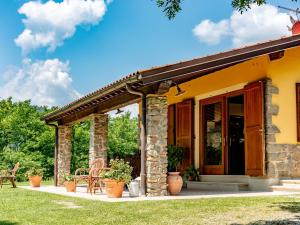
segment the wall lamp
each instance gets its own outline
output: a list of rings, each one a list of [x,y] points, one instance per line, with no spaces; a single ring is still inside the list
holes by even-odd
[[[176,82],[175,85],[176,83],[176,87],[177,93],[176,92],[175,96],[179,96],[183,95],[186,91],[182,90]]]
[[[116,114],[115,112],[116,115],[120,114],[124,112],[124,110],[122,110],[119,108],[118,107]]]

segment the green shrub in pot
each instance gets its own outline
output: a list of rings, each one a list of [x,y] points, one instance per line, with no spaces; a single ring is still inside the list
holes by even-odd
[[[122,197],[122,194],[124,189],[124,185],[129,183],[132,179],[132,178],[131,174],[133,169],[129,164],[130,163],[126,162],[122,159],[116,159],[110,161],[109,166],[110,166],[109,170],[101,172],[100,177],[104,180],[106,193],[107,193],[108,197],[118,198]]]

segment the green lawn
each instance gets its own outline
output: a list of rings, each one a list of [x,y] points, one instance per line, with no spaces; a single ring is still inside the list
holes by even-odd
[[[169,224],[173,225],[178,224],[282,224],[299,224],[292,222],[300,213],[300,197],[295,196],[277,197],[228,198],[213,199],[189,200],[133,202],[125,203],[107,203],[96,201],[85,200],[20,189],[22,188],[13,189],[6,185],[3,189],[0,189],[0,225],[16,225],[20,224],[29,225],[35,224],[36,225],[74,225],[115,224],[119,225],[128,224]]]

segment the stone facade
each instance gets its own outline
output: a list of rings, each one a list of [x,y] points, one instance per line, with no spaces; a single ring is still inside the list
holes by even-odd
[[[168,165],[167,156],[167,122],[168,120],[167,115],[168,107],[167,102],[167,98],[163,96],[147,96],[147,104],[146,127],[147,125],[146,133],[147,137],[146,154],[146,173],[147,175],[146,180],[147,196],[162,196],[167,195],[167,163]]]
[[[108,129],[108,115],[106,114],[93,114],[91,117],[90,138],[89,160],[89,162],[90,166],[92,161],[98,158],[103,158],[105,162],[106,165],[107,163],[107,149]]]
[[[62,185],[63,183],[63,174],[66,173],[70,173],[71,154],[72,142],[72,126],[70,125],[66,125],[62,126],[58,126],[58,153],[57,170],[58,174],[57,175],[58,181],[58,185]]]
[[[272,104],[272,96],[279,94],[279,89],[273,85],[272,86],[272,82],[269,78],[265,83],[265,130],[266,136],[265,140],[266,146],[266,168],[268,177],[276,178],[289,177],[291,178],[296,177],[300,177],[300,146],[291,144],[276,144],[276,139],[275,134],[280,133],[280,130],[274,125],[272,121],[272,117],[278,115],[280,109],[278,105]]]

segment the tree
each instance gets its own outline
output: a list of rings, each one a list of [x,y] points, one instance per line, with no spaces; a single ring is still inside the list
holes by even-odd
[[[117,117],[109,117],[108,140],[108,154],[109,158],[125,158],[126,156],[135,155],[138,151],[138,118],[130,118],[130,112],[126,112],[125,114]]]
[[[0,167],[7,169],[11,169],[19,161],[21,165],[18,175],[18,180],[25,180],[24,172],[32,166],[42,166],[45,170],[44,177],[51,177],[53,174],[54,141],[54,129],[47,126],[45,124],[41,119],[42,116],[51,111],[55,108],[50,109],[46,107],[33,106],[30,101],[13,102],[11,98],[0,101]]]
[[[89,150],[90,130],[90,123],[89,121],[85,121],[74,125],[72,129],[72,149],[71,168],[71,172],[75,172],[76,169],[81,168],[88,168],[89,164]]]
[[[44,175],[45,179],[53,177],[55,139],[54,128],[47,126],[41,118],[46,114],[57,108],[40,107],[33,105],[28,101],[13,102],[11,98],[0,100],[0,171],[10,169],[19,161],[21,166],[16,177],[20,182],[26,179],[24,173],[32,167],[41,167],[45,170]],[[108,145],[109,145],[108,154],[110,158],[123,158],[137,154],[138,149],[138,122],[137,118],[131,118],[129,112],[117,117],[110,117],[109,122],[109,129],[108,134],[109,138]],[[88,167],[90,131],[90,122],[86,121],[81,123],[76,124],[72,127],[73,131],[72,146],[71,172],[73,173],[77,168]]]
[[[157,6],[163,9],[163,11],[168,18],[168,19],[172,19],[175,18],[175,17],[180,10],[181,12],[181,7],[183,0],[156,0]],[[233,8],[237,9],[238,11],[242,13],[246,10],[250,9],[252,3],[253,4],[262,5],[267,3],[267,0],[232,0],[232,4]],[[295,2],[298,0],[290,0]]]

